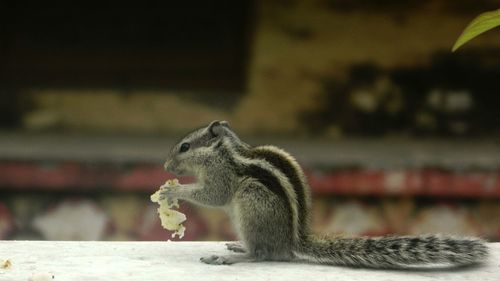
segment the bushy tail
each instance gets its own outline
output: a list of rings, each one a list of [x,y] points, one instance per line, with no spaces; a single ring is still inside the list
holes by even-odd
[[[318,263],[361,267],[384,268],[399,268],[408,266],[432,264],[445,264],[459,266],[473,264],[485,260],[488,255],[488,249],[485,242],[478,238],[468,238],[433,235],[423,236],[392,236],[372,238],[361,237],[357,238],[323,238],[311,236],[304,240],[295,253],[299,259]]]

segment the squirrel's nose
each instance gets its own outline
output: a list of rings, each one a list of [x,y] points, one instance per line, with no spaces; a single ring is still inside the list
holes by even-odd
[[[171,161],[166,161],[164,164],[164,170],[168,172],[170,171],[170,165]]]

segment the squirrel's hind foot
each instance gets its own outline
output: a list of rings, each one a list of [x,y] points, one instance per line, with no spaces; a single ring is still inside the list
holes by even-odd
[[[227,249],[234,252],[239,253],[245,253],[246,251],[245,247],[240,243],[242,242],[230,242],[225,244]]]

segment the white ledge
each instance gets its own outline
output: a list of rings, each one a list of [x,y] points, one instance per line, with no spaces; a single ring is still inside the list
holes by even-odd
[[[0,280],[4,281],[28,280],[33,273],[49,272],[55,276],[54,280],[104,280],[241,280],[299,280],[303,281],[324,280],[371,280],[397,281],[406,280],[414,281],[421,280],[463,280],[500,281],[500,243],[490,244],[491,256],[485,264],[469,268],[445,270],[385,270],[363,269],[322,265],[274,262],[244,263],[227,266],[205,265],[198,260],[201,256],[229,254],[222,242],[62,242],[40,241],[0,241],[0,261],[8,259],[13,265],[8,269],[0,268]]]

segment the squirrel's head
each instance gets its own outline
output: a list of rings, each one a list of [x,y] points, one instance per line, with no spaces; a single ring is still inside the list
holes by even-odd
[[[221,160],[216,151],[222,142],[224,138],[232,138],[237,136],[230,129],[228,122],[224,121],[213,121],[207,126],[196,130],[190,133],[186,136],[172,148],[164,166],[167,171],[179,175],[194,175],[198,170],[202,169],[208,165],[212,165]]]

